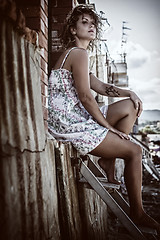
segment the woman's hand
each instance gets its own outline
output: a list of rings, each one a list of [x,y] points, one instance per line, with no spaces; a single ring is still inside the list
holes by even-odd
[[[130,98],[132,101],[136,110],[137,110],[137,116],[139,117],[140,116],[143,109],[142,102],[138,96],[133,92],[131,90],[130,94]]]
[[[116,134],[122,139],[130,140],[129,136],[126,134],[122,132],[117,130],[117,129],[110,127],[112,128],[109,128],[110,131]]]

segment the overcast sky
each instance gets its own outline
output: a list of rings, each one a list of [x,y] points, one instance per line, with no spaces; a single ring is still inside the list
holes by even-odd
[[[107,39],[107,43],[110,54],[114,60],[121,51],[122,23],[122,21],[126,21],[125,26],[133,30],[124,30],[127,35],[127,40],[126,48],[127,56],[128,72],[129,80],[129,87],[137,93],[143,102],[144,109],[160,109],[160,0],[91,0],[90,3],[95,3],[96,9],[99,13],[100,9],[104,12],[111,26],[107,29],[105,36]]]

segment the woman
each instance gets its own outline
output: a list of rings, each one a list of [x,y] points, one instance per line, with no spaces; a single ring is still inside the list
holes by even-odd
[[[51,73],[49,81],[49,132],[57,139],[72,142],[73,146],[83,155],[88,153],[100,157],[99,164],[106,173],[109,181],[114,183],[118,183],[114,178],[114,174],[115,158],[121,158],[125,160],[125,168],[124,175],[130,203],[130,216],[136,224],[140,224],[158,229],[160,228],[159,224],[146,214],[143,209],[141,193],[142,177],[142,152],[140,146],[130,141],[128,135],[137,117],[140,116],[142,109],[142,102],[135,93],[129,90],[124,90],[102,82],[95,77],[92,73],[89,74],[87,49],[97,37],[99,31],[100,21],[98,16],[90,6],[86,5],[77,5],[69,15],[62,35],[62,41],[63,45],[66,49],[60,57]],[[127,97],[129,98],[100,108],[92,95],[90,88],[103,96],[118,97]]]

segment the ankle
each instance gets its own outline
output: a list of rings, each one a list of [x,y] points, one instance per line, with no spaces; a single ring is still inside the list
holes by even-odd
[[[146,214],[144,210],[143,209],[143,208],[138,209],[138,208],[134,209],[130,211],[130,216],[132,220],[138,220],[142,218],[144,218],[142,217],[146,215]]]
[[[101,159],[98,159],[98,164],[105,172],[105,164],[103,158],[99,158]]]
[[[114,161],[110,160],[108,160],[108,161],[102,158],[101,157],[98,161],[99,166],[101,167],[106,174],[107,176],[108,182],[118,185],[121,183],[115,179],[114,172]]]

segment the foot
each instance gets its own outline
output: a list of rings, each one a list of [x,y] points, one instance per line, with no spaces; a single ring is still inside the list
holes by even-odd
[[[114,174],[115,170],[114,172],[115,168],[115,160],[106,160],[102,158],[101,157],[98,161],[99,166],[104,170],[107,176],[108,182],[119,185],[121,183],[115,179]]]
[[[159,235],[160,233],[160,224],[147,214],[144,212],[140,215],[142,216],[136,217],[138,216],[131,217],[132,221],[137,225],[144,227],[153,228],[151,229],[156,229]]]

